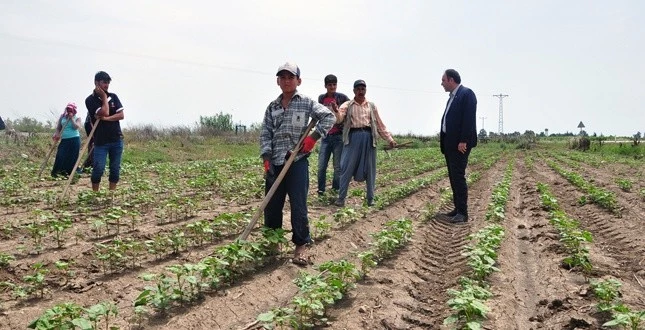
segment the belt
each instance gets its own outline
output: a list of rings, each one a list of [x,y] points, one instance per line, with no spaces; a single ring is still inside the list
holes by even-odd
[[[350,128],[350,132],[361,131],[371,131],[371,127],[362,127],[358,128]]]

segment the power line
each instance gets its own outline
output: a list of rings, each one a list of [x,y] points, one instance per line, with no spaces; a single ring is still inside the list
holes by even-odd
[[[499,99],[499,118],[498,129],[498,133],[501,134],[503,133],[503,99],[504,97],[508,97],[510,95],[503,94],[499,93],[501,94],[493,95],[493,97],[498,97]]]
[[[76,44],[60,41],[54,41],[42,39],[25,37],[8,34],[0,32],[0,36],[6,37],[25,42],[48,44],[53,46],[73,48],[83,50],[104,53],[109,53],[118,55],[153,60],[203,67],[217,68],[223,70],[242,72],[268,76],[274,76],[275,73],[244,68],[220,65],[216,64],[195,61],[136,53],[112,50]],[[410,92],[429,93],[438,94],[444,92],[436,91],[412,89],[392,87],[374,84],[370,84],[370,87],[396,91]],[[321,79],[300,78],[304,80],[318,81]]]

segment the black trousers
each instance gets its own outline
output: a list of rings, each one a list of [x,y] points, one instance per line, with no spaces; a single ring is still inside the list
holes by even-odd
[[[455,209],[459,214],[468,215],[468,208],[467,204],[468,198],[468,189],[465,176],[465,171],[467,166],[470,149],[464,154],[456,150],[449,150],[445,147],[444,154],[446,160],[451,188],[453,192],[453,201]]]

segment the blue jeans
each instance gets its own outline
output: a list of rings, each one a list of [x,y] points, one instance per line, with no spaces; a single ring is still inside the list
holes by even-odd
[[[107,157],[109,156],[109,182],[114,183],[118,183],[120,176],[120,166],[124,144],[122,139],[120,141],[94,146],[93,159],[93,167],[91,177],[91,182],[94,184],[99,184],[104,173],[106,164]]]
[[[329,135],[323,139],[321,142],[318,161],[318,172],[317,176],[318,182],[318,193],[325,193],[326,183],[326,177],[329,159],[333,154],[333,167],[334,169],[332,183],[332,189],[337,190],[339,189],[340,173],[340,163],[343,147],[342,134],[337,134],[333,135]]]
[[[291,211],[292,241],[298,246],[306,244],[311,242],[307,213],[307,197],[309,185],[308,159],[304,158],[292,163],[292,164],[272,197],[265,208],[264,215],[264,223],[265,227],[276,229],[282,228],[283,218],[283,209],[287,195],[289,196]],[[284,166],[282,165],[278,166],[272,165],[275,174],[272,176],[267,175],[265,186],[265,194],[270,190],[271,186]]]

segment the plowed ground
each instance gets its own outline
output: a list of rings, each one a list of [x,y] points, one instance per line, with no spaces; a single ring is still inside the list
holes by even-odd
[[[491,310],[483,326],[488,329],[597,329],[608,319],[594,311],[595,302],[587,280],[611,276],[622,282],[623,301],[634,310],[645,309],[645,215],[644,205],[635,195],[614,189],[622,209],[622,218],[591,204],[580,206],[577,202],[582,193],[551,169],[535,153],[507,152],[491,167],[486,169],[479,162],[470,166],[468,172],[480,172],[481,178],[469,187],[469,206],[470,220],[467,224],[453,225],[438,222],[424,212],[427,204],[439,204],[440,188],[449,187],[447,178],[425,187],[381,210],[371,209],[365,217],[342,227],[335,226],[328,237],[317,241],[310,250],[314,266],[304,269],[289,263],[290,252],[286,251],[266,265],[222,290],[209,293],[200,301],[174,309],[167,315],[151,315],[141,323],[145,329],[241,329],[252,323],[259,314],[276,307],[287,306],[298,290],[292,281],[300,271],[308,271],[322,262],[354,257],[370,245],[370,234],[380,230],[385,222],[405,217],[413,220],[415,230],[413,240],[391,258],[381,263],[342,300],[328,311],[329,329],[440,329],[451,312],[447,306],[447,290],[456,286],[459,277],[468,273],[466,259],[461,253],[468,236],[486,225],[485,215],[494,185],[501,180],[508,163],[515,164],[504,226],[506,234],[499,253],[498,264],[500,271],[490,278],[490,290],[495,296],[486,302]],[[211,253],[213,249],[236,238],[234,233],[217,241],[157,260],[146,260],[140,267],[113,274],[102,274],[90,251],[96,242],[89,231],[76,245],[71,238],[64,249],[49,248],[38,255],[22,254],[5,269],[0,269],[0,281],[18,281],[29,272],[29,265],[36,261],[52,262],[64,258],[76,261],[78,274],[72,285],[61,286],[59,277],[50,276],[50,291],[43,299],[13,300],[7,290],[2,294],[0,324],[1,329],[21,329],[45,310],[58,303],[70,301],[87,306],[106,300],[115,302],[121,311],[115,325],[128,329],[132,315],[132,302],[145,285],[138,276],[145,272],[161,272],[171,264],[197,261]],[[537,182],[548,184],[561,205],[571,217],[579,220],[582,227],[592,233],[594,241],[589,247],[594,270],[588,275],[562,268],[561,260],[566,256],[557,233],[541,208],[536,187]],[[206,219],[222,212],[248,211],[259,204],[259,199],[239,204],[214,196],[207,206],[201,208],[195,217],[187,220]],[[316,185],[313,174],[310,180],[310,221],[325,216],[329,218],[338,209],[314,198]],[[157,226],[152,219],[127,234],[138,239],[148,239],[154,233],[180,226],[184,221]],[[389,182],[377,181],[377,197],[387,189],[435,173],[443,166],[413,175],[403,175]],[[609,188],[616,176],[610,171],[583,165],[582,172]],[[24,236],[5,240],[0,245],[2,251],[16,253],[15,246],[29,244]],[[388,164],[397,161],[395,152],[392,159],[379,164],[391,174],[403,169]],[[10,213],[3,210],[0,214],[11,213],[12,220],[29,218],[29,209]],[[361,197],[350,197],[348,205],[360,206]],[[535,160],[532,166],[525,165],[528,154]],[[439,212],[450,211],[450,205],[443,205]],[[363,184],[352,183],[353,188],[362,190]],[[288,205],[285,209],[285,219],[289,218]],[[379,166],[379,177],[384,175]]]

